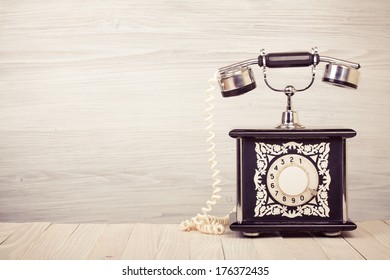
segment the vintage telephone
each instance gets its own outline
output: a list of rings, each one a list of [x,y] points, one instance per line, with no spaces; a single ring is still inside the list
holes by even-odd
[[[203,213],[181,224],[181,230],[197,230],[208,233],[220,234],[224,232],[224,227],[229,224],[232,231],[241,231],[246,236],[257,236],[263,232],[288,231],[306,231],[320,232],[330,236],[339,235],[341,231],[354,230],[357,225],[348,219],[347,212],[346,159],[346,138],[354,137],[356,133],[353,129],[313,128],[305,128],[299,121],[297,112],[292,109],[292,97],[295,93],[307,90],[314,82],[317,65],[321,62],[327,62],[322,80],[327,83],[347,88],[357,89],[360,64],[320,55],[315,47],[311,52],[266,53],[262,50],[259,57],[230,65],[219,69],[216,74],[223,98],[241,95],[257,87],[250,65],[262,66],[264,81],[269,88],[278,92],[284,92],[287,97],[287,108],[282,114],[281,122],[275,129],[234,129],[228,134],[237,140],[237,200],[235,209],[228,216],[220,218],[209,215],[211,208],[220,197],[218,193],[222,190],[217,186],[220,182],[213,142],[212,121],[212,87],[207,90],[206,109],[208,125],[206,129],[211,136],[208,138],[211,168],[213,173],[213,194],[206,207],[201,209]],[[276,89],[268,83],[266,68],[299,67],[307,67],[312,66],[311,82],[305,87],[297,90],[291,84],[282,89]]]

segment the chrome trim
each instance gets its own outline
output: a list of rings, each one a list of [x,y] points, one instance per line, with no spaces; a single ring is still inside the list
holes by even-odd
[[[343,141],[343,145],[344,153],[342,166],[344,166],[344,170],[342,170],[343,174],[343,196],[342,200],[343,206],[343,222],[344,224],[347,220],[348,222],[348,212],[347,193],[347,159],[346,161],[347,153],[347,148],[346,141],[345,138]]]
[[[239,140],[238,138],[239,143],[237,148],[239,148],[240,154],[239,163],[240,161],[239,170],[239,181],[240,179],[239,186],[239,190],[237,190],[237,194],[239,194],[239,197],[237,197],[237,222],[240,223],[243,221],[243,211],[242,207],[243,203],[243,183],[242,176],[243,172],[242,167],[242,149],[243,145],[241,137]]]
[[[223,67],[219,68],[218,70],[220,75],[226,73],[224,72],[229,72],[235,69],[239,68],[243,68],[247,67],[251,65],[258,64],[258,58],[252,58],[254,59],[250,59],[240,62],[236,63]]]
[[[359,63],[357,63],[340,59],[335,58],[326,56],[320,56],[320,62],[326,62],[332,64],[340,64],[351,67],[357,69],[359,69],[361,67]]]

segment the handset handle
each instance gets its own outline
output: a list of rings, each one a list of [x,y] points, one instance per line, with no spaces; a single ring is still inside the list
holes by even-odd
[[[320,61],[318,53],[302,52],[283,52],[281,53],[275,53],[261,54],[258,58],[258,65],[261,67],[265,66],[271,68],[297,67],[304,67],[313,65],[317,65]]]

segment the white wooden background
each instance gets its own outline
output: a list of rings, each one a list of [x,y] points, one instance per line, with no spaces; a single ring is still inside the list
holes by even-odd
[[[320,54],[362,63],[360,86],[356,92],[326,85],[320,81],[324,65],[319,66],[317,83],[307,92],[297,94],[294,101],[302,122],[307,126],[347,127],[357,130],[358,136],[348,141],[349,171],[349,215],[353,220],[390,219],[390,127],[389,123],[390,19],[390,2],[381,0],[321,1],[210,1],[206,0],[166,1],[160,0],[144,1],[112,0],[64,1],[58,0],[10,1],[0,0],[0,221],[101,222],[117,222],[176,223],[197,213],[211,194],[204,116],[204,93],[208,86],[207,81],[219,67],[242,60],[257,57],[260,49],[265,48],[267,52],[306,51],[317,45]],[[216,92],[215,125],[217,149],[224,189],[216,214],[225,214],[233,208],[235,193],[235,141],[226,134],[233,128],[268,128],[278,124],[286,98],[265,88],[259,69],[255,69],[258,85],[256,90],[241,97],[224,99]],[[310,79],[310,68],[268,72],[271,82],[281,87],[291,83],[299,87]]]

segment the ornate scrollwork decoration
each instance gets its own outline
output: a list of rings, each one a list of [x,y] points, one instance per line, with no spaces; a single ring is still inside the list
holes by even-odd
[[[328,192],[331,179],[328,162],[330,149],[330,144],[324,142],[317,144],[305,144],[292,141],[281,145],[277,144],[269,144],[261,142],[257,142],[255,146],[257,161],[257,167],[254,178],[255,187],[257,192],[256,197],[256,205],[254,211],[254,217],[261,217],[271,215],[279,215],[291,218],[306,216],[310,216],[329,217],[330,209],[328,203]],[[316,196],[307,204],[294,207],[282,205],[274,201],[268,193],[265,180],[269,164],[274,157],[289,153],[289,152],[304,155],[312,160],[317,167],[319,178],[319,184]]]

